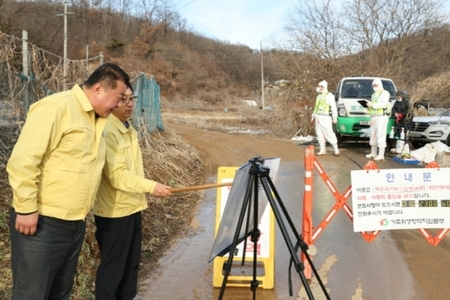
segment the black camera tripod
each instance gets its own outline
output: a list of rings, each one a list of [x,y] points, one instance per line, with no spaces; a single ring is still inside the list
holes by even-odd
[[[227,280],[230,273],[233,259],[237,249],[236,247],[239,243],[239,237],[244,219],[246,222],[246,228],[247,237],[250,236],[253,243],[253,279],[250,284],[250,288],[253,293],[253,299],[255,300],[256,294],[256,290],[259,285],[257,278],[257,243],[260,236],[258,211],[259,199],[258,200],[259,188],[259,183],[261,183],[274,214],[291,256],[290,266],[294,266],[301,279],[310,300],[314,299],[313,295],[303,271],[304,267],[297,254],[298,249],[301,249],[312,269],[327,299],[331,299],[330,298],[307,252],[308,246],[296,230],[294,225],[269,175],[270,169],[264,165],[264,160],[259,157],[255,157],[249,161],[251,164],[243,202],[240,212],[236,229],[231,246],[229,248],[229,256],[228,260],[224,265],[224,276],[218,300],[222,299],[225,289]],[[287,221],[292,232],[297,240],[295,247],[289,236],[287,228],[282,217],[282,212]],[[253,217],[253,228],[249,231],[249,222],[251,217]],[[245,259],[245,250],[242,262],[244,263]],[[290,296],[292,296],[292,289],[290,288]],[[244,244],[244,250],[247,245]],[[251,208],[253,203],[253,211]],[[243,242],[246,243],[246,238]]]

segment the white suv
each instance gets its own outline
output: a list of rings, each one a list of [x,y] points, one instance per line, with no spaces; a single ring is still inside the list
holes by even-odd
[[[416,148],[421,148],[425,143],[440,141],[450,146],[450,110],[443,111],[445,112],[440,113],[435,116],[415,117],[413,119],[409,133],[410,138],[412,145]]]

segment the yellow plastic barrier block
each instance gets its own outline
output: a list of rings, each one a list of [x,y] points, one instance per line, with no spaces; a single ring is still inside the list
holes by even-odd
[[[258,226],[261,233],[257,245],[257,263],[256,261],[257,271],[256,278],[259,282],[259,287],[266,289],[273,289],[274,285],[274,268],[275,246],[275,220],[273,212],[269,203],[268,203]],[[227,279],[226,286],[241,287],[249,287],[253,277],[253,268],[254,244],[248,236],[247,240],[244,265],[242,265],[244,241],[237,246],[238,250],[238,254],[233,257],[232,267]],[[216,199],[216,212],[215,235],[217,235],[219,228],[223,212],[232,186],[219,187]],[[221,287],[224,279],[225,268],[224,267],[228,260],[228,253],[222,257],[218,256],[214,258],[213,271],[213,287]],[[238,167],[220,167],[218,171],[218,184],[232,182]],[[236,216],[236,222],[238,222],[238,216]]]

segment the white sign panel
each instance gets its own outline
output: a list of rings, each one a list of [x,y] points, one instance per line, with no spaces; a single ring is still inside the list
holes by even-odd
[[[420,169],[397,169],[375,170],[359,170],[351,171],[353,219],[355,232],[368,231],[402,229],[439,228],[450,228],[450,168],[422,168]]]
[[[262,205],[264,209],[262,216],[260,212],[259,216],[261,216],[260,221],[258,225],[258,229],[260,230],[260,236],[257,245],[257,253],[258,257],[263,258],[269,258],[270,256],[269,250],[270,242],[270,212],[271,208],[270,205],[267,205],[268,201],[264,191],[261,185],[259,184],[260,192],[258,197],[261,199],[260,203],[264,201],[266,203]],[[252,257],[254,245],[251,240],[251,236],[247,237],[246,250],[246,257]],[[237,247],[238,251],[235,257],[243,257],[243,252],[244,244],[242,241]],[[223,191],[222,195],[223,195],[222,199],[227,199],[228,197],[227,189],[222,189]],[[222,204],[221,215],[222,216],[226,206]],[[253,222],[251,222],[249,230],[253,230]],[[245,223],[244,223],[242,229],[245,229]],[[237,221],[237,218],[234,219]]]
[[[227,199],[221,202],[221,222],[219,228],[210,257],[210,261],[218,255],[225,256],[233,242],[234,235],[237,228],[238,218],[241,212],[245,194],[245,192],[248,187],[250,175],[249,172],[251,164],[247,164],[237,170],[231,189],[221,189],[221,199]],[[257,244],[257,254],[259,257],[266,258],[270,257],[269,249],[271,233],[270,230],[270,212],[271,208],[264,190],[260,182],[258,184],[258,219],[259,221],[258,228],[261,234]],[[246,208],[245,215],[242,226],[240,230],[238,241],[241,241],[237,247],[238,251],[235,257],[243,257],[243,251],[244,243],[241,243],[247,236],[246,256],[253,252],[253,243],[248,235],[254,229],[253,216],[253,205]],[[272,181],[275,182],[280,163],[281,158],[269,158],[264,161],[264,165],[270,169],[269,175]],[[249,191],[252,198],[253,200],[253,191]],[[248,220],[249,228],[245,228]],[[226,178],[223,182],[230,182]]]

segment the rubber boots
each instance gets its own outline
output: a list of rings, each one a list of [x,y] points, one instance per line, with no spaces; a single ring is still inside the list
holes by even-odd
[[[340,155],[340,151],[339,151],[337,143],[336,144],[332,144],[334,150],[335,156],[339,156]]]
[[[372,146],[371,149],[371,153],[367,154],[366,157],[367,158],[373,158],[377,157],[377,146]]]
[[[377,156],[373,159],[376,161],[380,161],[385,159],[384,157],[385,147],[379,147],[378,150],[378,156]]]
[[[319,156],[321,156],[326,154],[326,143],[324,142],[319,142],[319,153],[316,154]]]

